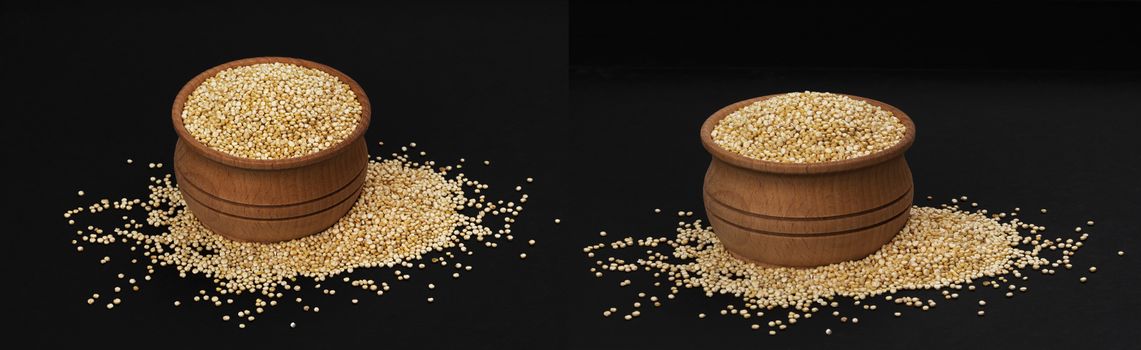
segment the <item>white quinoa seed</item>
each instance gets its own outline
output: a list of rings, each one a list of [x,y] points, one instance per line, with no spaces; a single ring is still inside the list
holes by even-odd
[[[214,289],[200,289],[192,298],[217,307],[234,303],[235,296],[248,295],[253,304],[251,308],[238,313],[238,321],[254,322],[254,315],[293,297],[287,297],[284,292],[301,292],[303,279],[314,281],[314,288],[328,295],[340,295],[332,286],[321,286],[336,275],[353,273],[355,269],[377,268],[408,271],[415,269],[414,261],[420,260],[420,270],[436,264],[470,271],[472,266],[453,261],[459,256],[472,255],[472,243],[490,243],[499,238],[511,240],[510,227],[523,208],[466,192],[487,186],[433,163],[415,163],[399,156],[395,159],[370,161],[366,169],[366,179],[360,197],[344,218],[325,231],[295,240],[266,244],[230,241],[208,230],[188,211],[172,176],[152,177],[149,196],[141,199],[102,200],[90,206],[67,210],[65,219],[72,220],[82,213],[94,215],[115,210],[128,214],[142,211],[146,221],[121,217],[131,224],[106,230],[89,225],[90,238],[82,231],[83,241],[98,244],[122,243],[130,246],[130,250],[145,255],[129,261],[147,266],[143,279],[130,278],[122,272],[116,276],[136,292],[144,281],[150,281],[156,267],[170,267],[178,270],[179,276],[202,275],[215,282]],[[382,296],[389,289],[389,283],[345,276],[334,279]],[[412,274],[396,272],[396,280],[411,280]],[[106,305],[110,310],[123,302],[116,298]],[[301,305],[305,311],[320,312],[320,307]],[[503,222],[502,228],[490,228],[492,222]],[[90,305],[98,298],[97,294],[90,298]],[[117,285],[115,293],[123,292]],[[355,305],[359,299],[349,299]]]
[[[184,127],[196,140],[210,148],[238,157],[256,159],[279,159],[299,157],[329,148],[346,139],[360,122],[363,109],[355,94],[348,85],[335,76],[320,70],[284,63],[264,63],[226,69],[205,80],[187,97],[182,114]]]
[[[719,121],[711,135],[714,143],[726,150],[751,158],[767,161],[787,163],[813,163],[844,160],[863,156],[888,149],[902,140],[907,129],[898,118],[888,111],[864,101],[837,94],[805,91],[778,95],[759,101],[733,112]]]
[[[1042,238],[1044,227],[1026,223],[1013,216],[987,213],[983,210],[971,212],[944,204],[943,208],[912,206],[910,220],[897,236],[877,252],[863,259],[812,268],[786,268],[761,266],[737,259],[726,251],[711,228],[701,221],[679,222],[674,235],[642,238],[627,237],[607,243],[599,243],[585,247],[584,252],[597,261],[591,272],[599,276],[605,271],[616,273],[646,272],[653,274],[655,286],[669,286],[671,299],[682,287],[702,290],[707,298],[722,294],[736,296],[745,306],[728,305],[720,310],[720,314],[745,319],[764,316],[764,312],[753,313],[749,310],[789,310],[788,319],[768,321],[769,327],[780,329],[797,324],[798,318],[808,318],[822,307],[838,307],[837,297],[852,298],[855,304],[869,311],[877,309],[865,299],[886,293],[885,299],[898,305],[926,310],[936,310],[935,300],[891,295],[898,291],[932,289],[940,289],[945,299],[958,299],[960,289],[975,290],[977,286],[1006,289],[1006,298],[1012,298],[1015,290],[1025,292],[1028,288],[1013,285],[1014,280],[1025,280],[1026,271],[1053,271],[1049,268],[1068,263],[1079,246],[1062,239]],[[627,254],[606,256],[607,248],[614,251],[627,249],[645,253],[632,258]],[[1053,250],[1063,250],[1065,254],[1053,261],[1038,254]],[[839,311],[831,311],[841,322],[856,324],[860,318],[839,315]],[[980,308],[989,304],[984,300],[977,300]],[[631,286],[627,278],[619,286]],[[893,316],[901,317],[903,312],[895,311]]]
[[[152,217],[151,221],[170,230],[167,234],[150,240],[169,246],[167,250],[155,251],[157,260],[205,273],[226,281],[227,290],[274,290],[277,283],[301,275],[322,279],[356,267],[392,266],[434,250],[455,247],[460,240],[493,235],[492,230],[478,224],[476,218],[461,214],[454,208],[467,207],[469,202],[462,197],[462,180],[448,180],[428,167],[414,167],[397,159],[370,163],[367,170],[368,176],[359,200],[346,217],[324,232],[294,240],[272,244],[234,242],[214,234],[199,223],[190,212],[184,211]],[[151,206],[171,205],[177,207],[184,206],[177,190],[168,177],[152,190]],[[122,232],[128,239],[143,240],[148,238],[140,233]],[[215,253],[208,256],[198,255],[197,251],[208,251]],[[372,242],[363,245],[355,242]]]

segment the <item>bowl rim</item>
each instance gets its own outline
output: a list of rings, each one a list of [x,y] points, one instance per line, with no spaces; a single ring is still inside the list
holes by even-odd
[[[358,83],[347,75],[327,65],[303,59],[287,57],[264,56],[235,60],[221,64],[202,72],[186,83],[176,96],[171,111],[172,121],[176,134],[188,145],[190,149],[203,155],[209,159],[231,166],[249,169],[284,169],[300,167],[323,161],[339,153],[357,139],[362,137],[367,130],[371,119],[371,105],[368,97]],[[346,138],[333,146],[317,152],[298,157],[279,159],[256,159],[239,157],[208,147],[200,142],[186,130],[181,115],[188,97],[202,82],[224,70],[235,67],[259,64],[265,63],[286,63],[319,70],[329,73],[348,85],[355,95],[362,108],[360,119],[355,128]]]
[[[899,142],[885,150],[862,156],[843,160],[811,163],[785,163],[762,160],[747,157],[722,148],[713,141],[711,133],[718,123],[728,115],[753,103],[781,95],[787,94],[782,93],[761,96],[740,101],[721,108],[706,119],[700,130],[701,144],[714,158],[735,166],[762,172],[786,174],[816,174],[840,172],[862,168],[885,162],[904,155],[905,151],[911,147],[915,140],[916,130],[914,123],[908,115],[899,109],[891,105],[871,98],[839,93],[833,93],[864,101],[889,111],[905,126],[905,135]]]

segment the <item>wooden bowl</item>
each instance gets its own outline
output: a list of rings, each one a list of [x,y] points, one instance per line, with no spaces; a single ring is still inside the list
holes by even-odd
[[[228,62],[205,71],[188,82],[177,95],[172,108],[172,120],[179,139],[175,145],[174,167],[177,183],[187,207],[206,228],[237,241],[270,242],[289,240],[317,233],[331,226],[348,212],[359,197],[366,177],[368,151],[364,136],[371,117],[371,108],[368,97],[358,83],[343,73],[325,65],[301,59],[277,57],[259,57]],[[208,147],[199,142],[185,129],[181,115],[187,98],[199,84],[223,70],[233,67],[274,62],[288,63],[321,70],[335,76],[351,87],[362,107],[361,119],[356,128],[344,141],[322,151],[295,158],[266,160],[237,157]]]
[[[905,137],[898,143],[886,150],[869,155],[840,161],[813,163],[782,163],[753,159],[725,150],[713,142],[711,132],[722,118],[750,104],[777,95],[768,95],[738,102],[720,109],[706,120],[701,129],[702,145],[713,157],[704,179],[703,197],[710,224],[727,250],[738,257],[766,265],[793,267],[810,267],[858,259],[869,255],[891,240],[907,222],[914,194],[911,173],[903,154],[915,141],[915,125],[907,115],[893,106],[868,98],[849,96],[870,103],[893,113],[906,127]]]

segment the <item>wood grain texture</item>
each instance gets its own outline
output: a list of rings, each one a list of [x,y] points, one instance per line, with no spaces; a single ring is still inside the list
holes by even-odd
[[[764,265],[800,267],[817,266],[862,258],[874,252],[894,237],[907,222],[914,195],[911,172],[903,155],[914,141],[916,127],[906,114],[894,107],[875,100],[852,96],[891,111],[907,128],[903,141],[882,152],[841,161],[802,164],[769,162],[745,157],[725,150],[713,143],[711,133],[716,124],[727,115],[757,101],[774,96],[770,95],[739,102],[721,109],[708,118],[701,129],[702,144],[711,154],[713,158],[707,171],[703,188],[703,198],[710,223],[726,248],[735,255]]]
[[[294,58],[261,57],[228,62],[201,73],[185,85],[176,97],[172,111],[172,121],[179,139],[175,146],[174,163],[176,180],[188,208],[204,226],[221,235],[238,241],[273,242],[294,239],[319,232],[332,225],[348,211],[359,197],[367,174],[368,152],[364,134],[371,118],[371,106],[367,96],[355,81],[335,69],[313,62]],[[347,139],[327,149],[301,157],[282,159],[265,160],[236,157],[207,147],[196,140],[184,128],[181,113],[187,97],[204,80],[227,68],[270,62],[283,62],[321,70],[337,77],[350,86],[362,106],[361,120]]]
[[[283,219],[255,219],[238,217],[219,212],[203,205],[197,201],[193,197],[183,196],[189,210],[194,213],[196,218],[207,228],[216,233],[236,241],[271,243],[304,237],[324,230],[338,221],[352,208],[361,193],[362,188],[358,188],[356,192],[342,202],[324,210],[306,216]]]
[[[363,139],[359,139],[344,151],[325,161],[295,168],[272,170],[254,170],[230,167],[208,159],[197,153],[188,150],[184,142],[179,141],[175,148],[174,169],[180,190],[184,196],[194,197],[200,203],[223,213],[246,218],[279,219],[302,216],[326,209],[341,202],[362,186],[366,177],[367,163],[367,148]]]

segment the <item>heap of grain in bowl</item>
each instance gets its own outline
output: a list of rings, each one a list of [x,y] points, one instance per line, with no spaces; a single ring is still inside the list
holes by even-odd
[[[335,76],[321,70],[291,64],[275,62],[235,67],[223,70],[199,84],[187,98],[181,115],[186,131],[205,146],[237,157],[255,159],[280,159],[300,157],[327,149],[346,139],[360,122],[362,107],[351,87]]]
[[[743,156],[764,161],[787,163],[815,163],[844,160],[868,155],[885,150],[900,142],[904,137],[906,128],[893,113],[865,101],[838,94],[819,92],[797,92],[778,95],[755,102],[729,114],[718,122],[711,134],[714,143],[724,149]]]
[[[205,228],[189,210],[170,174],[155,174],[146,188],[150,193],[144,198],[101,199],[87,206],[67,210],[62,216],[75,230],[72,243],[80,256],[91,257],[114,275],[109,284],[85,296],[87,304],[114,311],[131,305],[127,299],[156,278],[169,287],[178,277],[198,280],[183,285],[210,284],[211,289],[191,290],[173,300],[173,307],[217,308],[221,320],[244,329],[275,307],[295,308],[307,312],[320,312],[321,308],[360,304],[370,295],[379,297],[402,284],[416,284],[428,294],[421,299],[431,304],[448,281],[458,279],[473,268],[469,256],[479,249],[506,250],[525,258],[524,250],[536,241],[518,242],[512,228],[529,199],[522,187],[532,179],[495,193],[489,185],[464,175],[464,162],[445,166],[429,160],[413,161],[409,155],[393,153],[391,158],[377,157],[367,165],[367,176],[359,199],[344,217],[323,232],[290,241],[266,243],[232,241]],[[492,200],[492,196],[514,196],[509,200]],[[417,146],[413,143],[400,148],[408,150]],[[161,171],[156,167],[148,167],[147,171]],[[80,197],[93,191],[79,191]]]
[[[985,317],[987,300],[1012,298],[1029,291],[1031,274],[1052,275],[1060,271],[1071,270],[1071,281],[1085,283],[1097,267],[1079,267],[1072,258],[1091,236],[1079,226],[1070,233],[1046,235],[1046,227],[1021,221],[1018,207],[1007,213],[989,213],[986,209],[965,210],[954,204],[935,207],[918,205],[910,209],[911,219],[896,237],[877,252],[863,259],[810,268],[794,268],[762,266],[738,259],[726,250],[711,227],[698,220],[691,222],[679,221],[673,234],[657,236],[620,238],[584,247],[583,252],[593,264],[589,271],[597,278],[607,278],[633,295],[633,300],[604,306],[601,316],[632,320],[668,301],[687,295],[687,289],[697,289],[705,297],[728,302],[709,311],[713,315],[741,320],[751,329],[775,335],[793,325],[811,322],[811,318],[825,318],[856,326],[864,315],[873,320],[875,313],[889,313],[895,317],[903,317],[905,313],[931,311],[945,301],[966,299],[979,305],[973,312]],[[705,312],[695,315],[701,319],[708,317]],[[967,197],[958,197],[953,202],[966,201]]]

